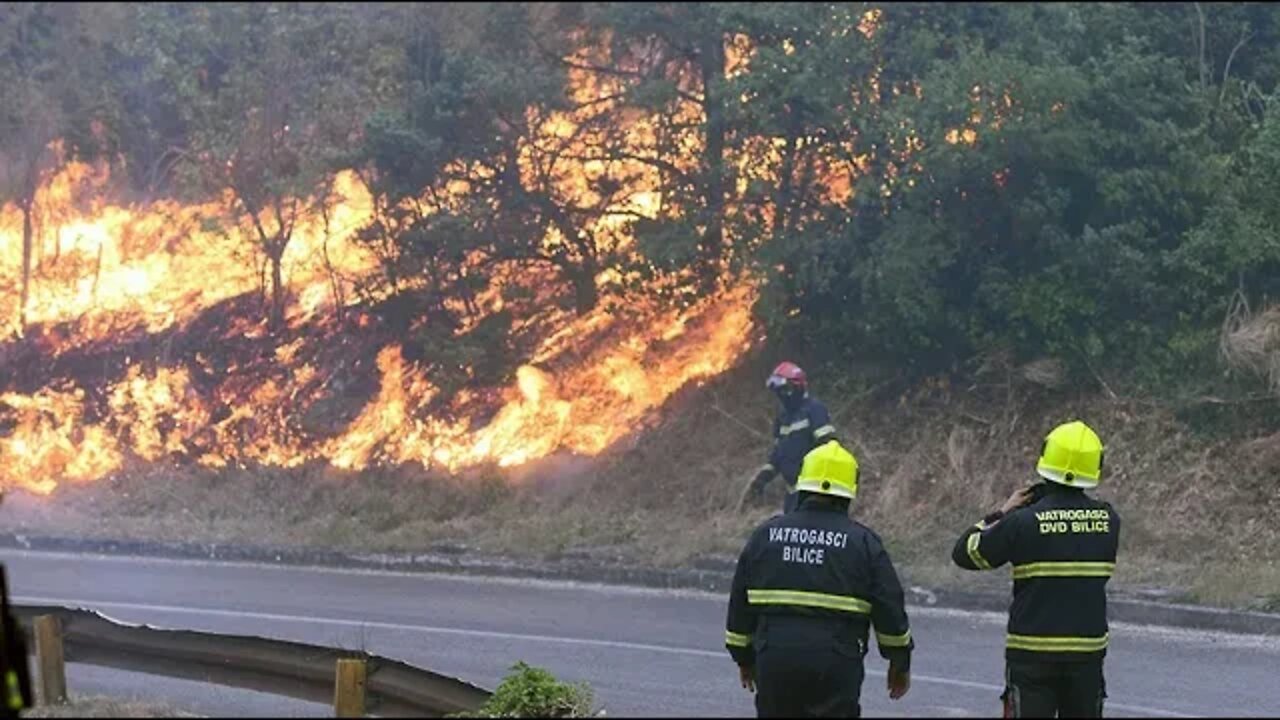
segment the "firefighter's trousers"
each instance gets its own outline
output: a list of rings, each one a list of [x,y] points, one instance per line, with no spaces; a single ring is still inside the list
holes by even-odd
[[[1008,660],[1006,666],[1006,688],[1002,698],[1004,702],[1004,718],[1101,718],[1106,694],[1102,659],[1079,662]]]
[[[860,694],[864,673],[862,656],[831,647],[768,645],[756,655],[756,709],[759,718],[791,717],[796,718],[855,718],[860,716]]]

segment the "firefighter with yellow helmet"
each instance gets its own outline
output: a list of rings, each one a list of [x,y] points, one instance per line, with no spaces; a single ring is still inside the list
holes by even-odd
[[[988,570],[1012,564],[1013,596],[1007,629],[1005,690],[1002,696],[1005,717],[1100,717],[1106,695],[1103,664],[1109,639],[1105,587],[1115,567],[1121,519],[1109,503],[1091,497],[1084,492],[1099,485],[1105,449],[1098,435],[1086,423],[1074,421],[1056,427],[1045,439],[1035,471],[1044,482],[1018,490],[996,511],[965,531],[954,546],[953,561],[968,570]]]
[[[794,510],[773,517],[754,530],[738,560],[731,589],[726,626],[726,647],[738,666],[743,687],[754,692],[758,717],[858,717],[869,631],[874,630],[880,655],[889,661],[888,693],[897,700],[909,692],[911,655],[914,647],[905,610],[903,590],[892,563],[877,534],[849,517],[849,507],[857,492],[858,465],[854,456],[834,440],[814,448],[805,456],[797,480],[797,502]]]

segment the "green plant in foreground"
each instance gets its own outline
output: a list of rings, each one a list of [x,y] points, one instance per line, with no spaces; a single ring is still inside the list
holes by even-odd
[[[593,692],[586,683],[569,684],[559,681],[549,672],[543,669],[529,666],[521,660],[513,666],[509,675],[505,678],[485,704],[476,711],[454,714],[449,717],[466,718],[499,718],[512,717],[567,718],[591,717],[594,700]]]

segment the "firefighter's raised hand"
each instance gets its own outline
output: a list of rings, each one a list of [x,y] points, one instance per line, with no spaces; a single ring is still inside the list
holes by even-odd
[[[910,686],[910,673],[901,671],[891,665],[887,674],[887,688],[891,699],[896,700],[900,699],[908,693]]]
[[[1005,502],[1000,509],[1002,514],[1007,514],[1029,503],[1032,499],[1034,490],[1030,487],[1023,487],[1014,492]]]
[[[750,692],[754,693],[756,689],[753,666],[739,666],[740,681],[743,688]]]

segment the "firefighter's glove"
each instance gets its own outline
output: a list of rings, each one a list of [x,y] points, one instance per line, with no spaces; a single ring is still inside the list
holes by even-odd
[[[777,472],[772,465],[764,465],[755,472],[745,485],[737,505],[737,511],[741,511],[750,503],[756,502],[763,494],[764,488]]]

